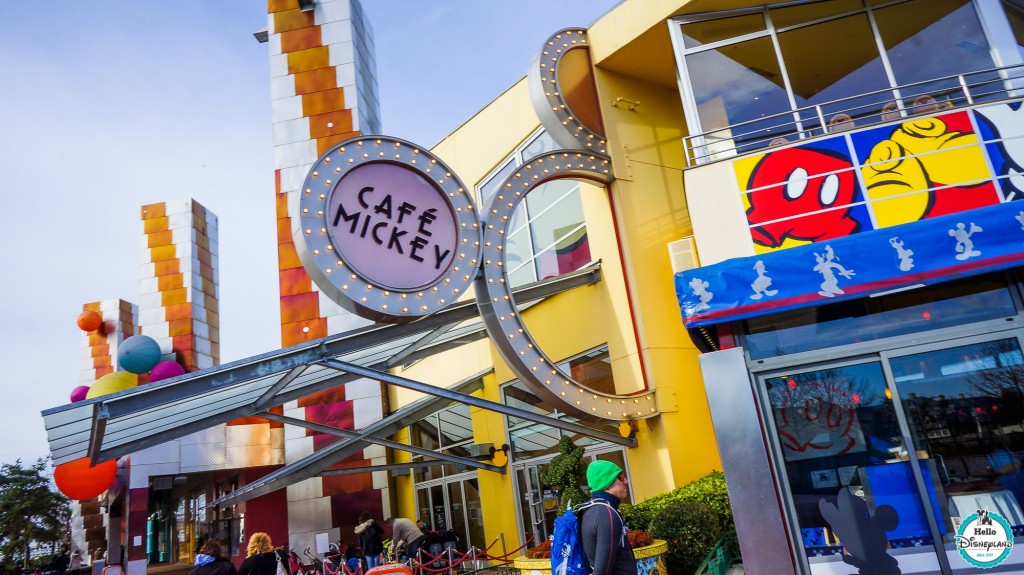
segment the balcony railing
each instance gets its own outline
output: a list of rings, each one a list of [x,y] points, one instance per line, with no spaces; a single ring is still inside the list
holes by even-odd
[[[897,121],[917,115],[934,114],[943,111],[1024,96],[1024,65],[1015,65],[943,77],[860,94],[815,105],[787,111],[685,137],[683,141],[688,167],[699,165],[815,137]]]

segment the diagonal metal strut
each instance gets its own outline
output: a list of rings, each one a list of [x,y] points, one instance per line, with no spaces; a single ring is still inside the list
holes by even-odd
[[[444,398],[449,400],[535,422],[612,443],[629,447],[636,447],[637,443],[636,438],[625,438],[618,434],[599,430],[580,424],[539,414],[500,403],[449,390],[388,373],[379,371],[336,359],[324,359],[317,363],[331,368],[420,392],[425,394]]]
[[[506,468],[484,463],[476,460],[430,450],[382,438],[362,434],[358,432],[347,430],[264,411],[257,416],[275,421],[341,437],[359,440],[421,455],[503,474],[506,472]]]

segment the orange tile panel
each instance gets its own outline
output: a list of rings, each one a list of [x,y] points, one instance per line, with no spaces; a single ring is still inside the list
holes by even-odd
[[[268,0],[268,14],[270,14],[287,10],[297,9],[299,7],[297,0]]]
[[[329,57],[329,48],[324,46],[288,53],[287,55],[288,67],[288,74],[296,74],[322,68],[326,68],[330,66]]]
[[[306,320],[313,320],[319,318],[319,301],[317,293],[311,292],[310,293],[298,294],[280,297],[281,317],[282,323],[289,323]]]
[[[99,333],[103,330],[101,329],[94,332],[90,332],[88,335],[88,345],[90,346],[107,345],[107,338],[105,334]]]
[[[289,243],[293,241],[292,238],[290,218],[277,218],[277,235],[278,243]]]
[[[153,248],[172,245],[173,243],[173,232],[169,230],[163,231],[146,234],[147,244],[147,248]]]
[[[308,94],[338,87],[336,71],[335,67],[328,67],[299,73],[294,75],[295,87],[295,91],[296,95]]]
[[[281,170],[279,169],[274,171],[275,183],[275,192],[279,194],[281,193]]]
[[[279,219],[288,217],[288,198],[287,194],[277,193],[275,199],[275,208],[276,218]]]
[[[211,351],[210,355],[216,360],[219,359],[219,352],[220,350],[219,343],[215,343],[211,341],[210,347]]]
[[[302,28],[280,33],[282,53],[289,53],[322,46],[320,27],[313,26],[313,27]]]
[[[207,301],[207,305],[203,306],[210,312],[219,312],[219,304],[217,299],[215,297],[209,301]]]
[[[279,270],[286,270],[296,268],[301,268],[302,264],[298,256],[293,243],[289,242],[290,243],[282,243],[278,245],[279,266]]]
[[[145,205],[140,208],[141,216],[142,221],[155,218],[161,218],[166,216],[166,204],[162,202],[153,204]]]
[[[184,278],[183,274],[178,273],[178,274],[167,275],[158,277],[158,291],[164,292],[185,287],[183,282]]]
[[[193,309],[191,303],[182,303],[180,304],[165,306],[165,321],[171,321],[194,317],[193,316]]]
[[[188,302],[188,289],[183,288],[162,292],[161,296],[162,307],[165,307]]]
[[[149,376],[148,372],[143,374],[138,374],[136,380],[137,378],[137,385],[142,385],[150,383]]]
[[[207,310],[206,317],[206,324],[211,328],[215,327],[219,328],[219,313]]]
[[[317,140],[318,155],[322,155],[333,146],[341,142],[359,135],[358,131],[354,132],[350,132],[319,138]]]
[[[150,250],[150,261],[153,262],[172,260],[177,258],[176,251],[176,247],[173,245],[168,245],[152,248]]]
[[[285,296],[295,295],[301,293],[306,293],[312,291],[311,280],[303,267],[296,267],[295,268],[280,270],[279,275],[280,295]]]
[[[354,473],[354,474],[323,476],[323,496],[356,493],[373,490],[372,473]]]
[[[112,366],[112,360],[110,356],[103,356],[99,357],[93,357],[93,368],[110,367]]]
[[[303,11],[297,8],[296,9],[278,12],[273,13],[274,25],[274,31],[278,33],[282,33],[293,30],[314,26],[314,11]]]
[[[148,234],[165,231],[169,229],[169,218],[165,217],[158,217],[155,218],[143,220],[144,224],[144,233]]]
[[[157,277],[180,273],[180,261],[177,259],[154,262],[154,275]]]
[[[200,277],[211,282],[214,281],[214,271],[211,265],[204,263],[200,263],[199,269],[199,273]]]
[[[169,322],[169,336],[180,336],[193,334],[192,323],[192,319],[182,319]]]
[[[185,352],[194,350],[194,341],[191,335],[172,336],[172,350],[176,352]]]
[[[95,369],[95,378],[98,379],[105,375],[113,372],[113,367],[112,366],[108,367],[101,367]]]
[[[310,126],[310,138],[317,138],[352,131],[352,110],[348,109],[344,109],[313,116],[309,118]]]
[[[90,302],[92,303],[87,303],[83,305],[83,311],[89,310],[90,311],[100,312],[100,302]]]
[[[286,347],[300,343],[316,340],[327,336],[327,323],[325,318],[321,318],[311,321],[304,321],[289,323],[282,323],[282,347]],[[304,327],[308,327],[310,331],[306,332],[301,331]]]
[[[212,260],[211,254],[207,248],[200,246],[197,252],[199,261],[204,264],[210,264]]]
[[[106,356],[109,355],[110,349],[110,345],[99,345],[90,347],[90,357]]]
[[[312,116],[329,112],[345,109],[345,105],[344,92],[342,88],[336,88],[302,95],[303,113],[304,116]]]

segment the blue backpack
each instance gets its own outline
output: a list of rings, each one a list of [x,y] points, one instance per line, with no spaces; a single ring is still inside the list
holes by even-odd
[[[551,565],[552,575],[589,575],[591,570],[580,540],[580,528],[577,517],[582,516],[583,511],[596,504],[593,502],[589,502],[574,508],[570,506],[563,514],[555,519],[551,548]]]

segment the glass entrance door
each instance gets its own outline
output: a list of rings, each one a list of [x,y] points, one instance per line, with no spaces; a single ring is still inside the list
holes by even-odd
[[[554,489],[543,484],[539,476],[540,470],[547,464],[528,464],[516,469],[516,475],[520,505],[520,511],[523,522],[523,542],[532,537],[531,547],[546,540],[553,531],[554,520],[557,516],[557,495]]]
[[[906,354],[888,360],[918,456],[930,465],[943,493],[938,520],[945,528],[943,540],[953,573],[975,572],[975,567],[961,557],[955,546],[957,528],[973,514],[996,514],[1005,521],[1013,535],[1024,535],[1024,516],[1020,503],[1024,498],[1024,469],[1021,464],[1024,453],[1024,358],[1018,338],[1010,337]],[[1015,566],[1018,572],[1024,560],[1021,553],[1010,553],[999,567]]]
[[[875,360],[773,375],[763,379],[774,425],[778,457],[785,469],[781,481],[792,497],[793,516],[810,573],[849,573],[849,565],[857,565],[862,573],[940,573],[940,558],[933,547],[934,535],[945,533],[930,523],[924,502],[928,500],[933,507],[944,499],[935,491],[939,478],[932,460],[914,461],[907,450],[908,436],[895,405],[882,362]]]

